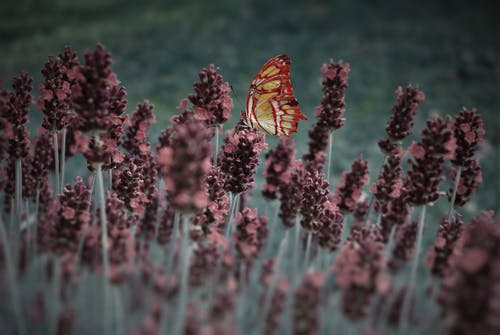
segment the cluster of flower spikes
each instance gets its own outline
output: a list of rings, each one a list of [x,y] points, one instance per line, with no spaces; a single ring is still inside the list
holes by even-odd
[[[302,199],[300,209],[300,213],[302,218],[300,224],[306,231],[315,232],[322,230],[322,225],[323,221],[321,220],[324,210],[323,205],[328,199],[329,190],[328,192],[329,183],[324,179],[323,174],[317,171],[312,172],[307,170],[303,180],[302,191]]]
[[[174,124],[173,129],[174,130],[169,139],[169,145],[162,147],[158,150],[157,159],[166,189],[168,193],[168,200],[170,205],[176,210],[183,212],[195,212],[207,206],[208,202],[208,195],[205,181],[211,167],[210,159],[211,157],[211,148],[208,129],[204,123],[190,116],[182,123]]]
[[[379,140],[379,146],[384,153],[391,154],[394,150],[398,150],[397,146],[399,146],[398,141],[401,141],[408,136],[412,134],[412,129],[418,106],[425,98],[425,94],[420,90],[409,85],[404,90],[401,86],[396,89],[396,103],[392,109],[392,114],[386,126],[387,139]]]
[[[0,139],[0,160],[2,162],[8,158],[7,154],[8,144],[8,139],[13,136],[12,130],[12,126],[3,116],[3,111],[5,104],[5,96],[8,92],[0,88],[0,130],[1,134]],[[5,166],[2,164],[0,164],[0,190],[3,190],[7,181]]]
[[[473,159],[475,154],[484,140],[485,131],[483,122],[480,116],[475,109],[469,110],[464,107],[454,119],[453,131],[457,142],[457,149],[456,147],[455,155],[451,161],[455,166],[465,166],[467,161]]]
[[[342,177],[333,194],[333,200],[343,212],[354,212],[358,206],[358,202],[362,194],[362,188],[369,180],[369,175],[368,162],[362,156],[354,161],[349,172],[345,171],[342,173]]]
[[[447,334],[495,334],[500,332],[500,326],[498,322],[498,316],[500,312],[500,297],[498,293],[498,283],[500,279],[499,265],[500,253],[500,228],[495,224],[492,211],[481,213],[466,225],[449,261],[449,268],[445,271],[438,300],[442,307],[444,313],[451,319]]]
[[[108,251],[110,266],[110,280],[116,283],[125,280],[130,274],[133,268],[132,262],[135,255],[135,240],[129,228],[134,218],[126,216],[126,204],[118,197],[117,193],[108,191],[106,198],[107,238],[109,247]],[[98,221],[96,226],[101,226],[99,211],[102,209],[98,208],[97,213]]]
[[[407,198],[410,204],[415,206],[424,205],[436,201],[439,196],[439,184],[443,178],[443,167],[444,159],[453,159],[456,146],[456,141],[448,120],[437,117],[426,121],[426,127],[421,134],[421,143],[414,142],[408,150],[414,157],[409,159],[410,167],[405,180],[405,184],[407,188]]]
[[[385,241],[387,241],[392,230],[404,224],[408,219],[411,210],[407,205],[405,194],[406,191],[402,181],[402,176],[403,170],[401,166],[401,159],[403,155],[402,142],[407,136],[411,135],[415,116],[419,105],[425,98],[425,94],[420,90],[409,85],[404,90],[401,86],[396,89],[396,102],[392,108],[392,113],[386,125],[386,131],[387,137],[378,142],[379,147],[386,156],[383,166],[376,183],[372,185],[371,190],[374,196],[374,209],[379,215],[379,225]]]
[[[383,166],[376,183],[372,184],[370,189],[375,199],[375,211],[384,213],[388,204],[395,199],[401,196],[403,185],[401,177],[404,169],[401,166],[401,157],[398,155],[391,155],[386,158],[386,161]]]
[[[225,142],[219,155],[218,160],[220,168],[225,177],[224,190],[233,194],[240,194],[254,187],[254,176],[256,168],[259,162],[259,155],[263,148],[267,146],[265,142],[265,134],[261,132],[238,125],[235,129],[226,132]]]
[[[23,72],[13,79],[12,91],[1,90],[2,102],[0,105],[0,115],[4,120],[4,133],[6,141],[6,150],[5,183],[4,187],[6,194],[15,194],[15,177],[16,161],[20,159],[22,170],[22,194],[24,198],[29,198],[35,196],[35,190],[33,177],[30,171],[32,166],[31,145],[30,136],[26,126],[28,122],[28,113],[30,106],[33,102],[33,98],[31,94],[32,88],[33,80],[27,73]],[[11,197],[5,197],[5,210],[10,212],[11,202]]]
[[[262,193],[265,198],[273,200],[278,198],[278,193],[289,183],[291,175],[292,165],[295,155],[294,141],[288,137],[281,137],[277,146],[266,154],[266,168],[264,172],[264,177],[266,178],[266,182],[262,188]]]
[[[287,184],[282,185],[280,201],[280,205],[279,216],[283,225],[288,228],[294,227],[296,217],[297,217],[301,208],[301,204],[303,195],[303,185],[307,172],[299,159],[292,162],[292,168],[290,180]]]
[[[206,283],[208,278],[212,277],[215,269],[216,269],[218,257],[220,257],[219,248],[217,248],[217,244],[209,240],[204,240],[196,244],[190,266],[189,275],[189,282],[190,286],[194,287],[198,287],[202,286]]]
[[[113,189],[121,200],[124,202],[128,210],[138,219],[143,217],[146,211],[146,206],[148,199],[145,193],[143,192],[144,188],[144,172],[141,165],[141,161],[139,157],[131,158],[124,161],[119,168],[113,170]]]
[[[313,272],[305,273],[302,281],[296,289],[294,293],[293,318],[293,335],[299,335],[314,334],[319,331],[321,319],[320,316],[320,306],[322,293],[322,289],[327,276],[318,270]]]
[[[388,265],[390,270],[395,273],[402,269],[413,256],[414,248],[417,236],[418,221],[413,221],[406,224],[402,225],[397,228],[394,245],[392,249],[392,253]]]
[[[168,244],[170,240],[173,235],[174,227],[175,211],[171,204],[168,202],[163,212],[160,216],[157,225],[158,225],[156,229],[153,225],[153,229],[149,231],[149,234],[152,234],[152,236],[145,232],[144,233],[150,238],[156,236],[156,240],[160,245],[164,245]]]
[[[91,218],[90,209],[91,206],[89,189],[80,177],[77,177],[74,185],[66,184],[63,194],[59,195],[58,200],[57,218],[52,227],[51,232],[53,245],[51,246],[55,252],[61,254],[67,252],[76,252],[80,238],[84,230],[89,226]]]
[[[330,132],[340,128],[344,125],[344,120],[345,104],[344,100],[345,92],[348,86],[348,75],[350,71],[349,63],[335,62],[331,59],[328,64],[323,64],[321,68],[322,75],[323,95],[319,106],[316,108],[315,113],[318,119],[316,123],[309,132],[310,139],[308,152],[303,157],[307,169],[312,169],[311,164],[313,164],[315,169],[320,170],[325,160],[323,155],[319,154],[325,150],[328,144],[329,131]]]
[[[318,244],[322,247],[332,252],[336,250],[341,241],[341,237],[343,228],[344,215],[343,214],[335,203],[328,200],[323,203],[323,210],[320,216],[319,220],[321,228],[318,232]]]
[[[236,230],[233,235],[233,239],[235,247],[239,260],[250,266],[257,257],[265,242],[268,234],[267,221],[267,217],[257,215],[257,209],[252,210],[248,207],[239,212],[238,212],[234,220],[236,224]]]
[[[453,129],[457,144],[455,156],[452,160],[453,168],[450,175],[454,181],[459,169],[461,170],[460,178],[456,194],[454,206],[459,207],[464,206],[470,199],[482,182],[482,175],[479,160],[474,157],[480,146],[484,141],[485,132],[482,119],[475,109],[470,110],[463,108],[459,114],[454,119]],[[448,190],[448,197],[451,201],[453,189]]]
[[[193,86],[195,93],[189,95],[188,100],[192,103],[193,107],[192,111],[196,119],[205,121],[210,126],[217,126],[225,123],[230,117],[233,106],[233,102],[229,94],[231,90],[230,85],[224,81],[223,77],[219,74],[220,68],[216,67],[211,63],[208,67],[203,69],[199,74],[199,81],[193,84]]]
[[[390,287],[390,280],[386,272],[386,258],[384,254],[384,246],[382,242],[382,237],[378,231],[370,227],[362,227],[358,225],[354,227],[346,242],[342,247],[339,255],[336,259],[333,265],[333,270],[336,274],[337,284],[341,290],[342,294],[342,309],[345,316],[353,321],[361,319],[366,316],[367,310],[371,302],[373,295],[377,292],[382,294],[387,293]]]
[[[215,291],[211,308],[208,314],[208,324],[206,330],[207,334],[237,334],[238,332],[234,321],[237,300],[235,298],[236,296],[234,287],[228,286],[230,287],[220,288]]]
[[[166,129],[162,132],[159,138],[160,143],[157,149],[158,152],[163,148],[171,146],[171,141],[176,131],[176,125],[184,123],[191,118],[204,121],[209,128],[208,136],[210,137],[214,135],[213,131],[219,131],[219,125],[225,123],[229,118],[233,104],[229,94],[230,88],[227,82],[224,82],[222,76],[218,73],[220,69],[211,65],[207,68],[202,70],[199,75],[200,81],[193,84],[195,93],[190,95],[187,99],[183,99],[177,108],[182,112],[170,119],[173,126]],[[223,225],[225,213],[228,209],[228,198],[220,189],[220,181],[224,180],[219,171],[212,171],[212,176],[208,176],[207,183],[209,192],[208,205],[198,209],[194,221],[194,226],[198,231],[191,231],[191,238],[196,239],[202,235],[198,228],[207,233],[210,224]],[[166,211],[162,216],[160,227],[166,232],[172,230],[168,226],[172,225],[173,213],[170,202]],[[187,110],[187,105],[190,100],[193,105],[193,110]],[[215,126],[214,130],[211,126]]]
[[[77,81],[84,80],[76,53],[67,45],[62,53],[55,57],[51,56],[41,71],[45,81],[39,85],[40,94],[38,100],[38,107],[45,115],[41,126],[50,131],[56,131],[68,126],[71,121],[72,116],[70,110],[72,107],[72,91]]]
[[[269,335],[276,334],[278,329],[280,320],[286,307],[287,295],[290,290],[290,284],[286,278],[275,278],[276,274],[275,271],[276,259],[272,258],[262,262],[262,267],[260,280],[261,284],[264,288],[261,298],[262,306],[266,306],[268,309],[265,317],[263,334]],[[269,306],[265,305],[269,302]],[[266,299],[270,299],[267,302]]]
[[[267,314],[264,321],[265,325],[264,326],[263,334],[268,335],[276,334],[278,330],[281,318],[284,311],[285,311],[288,292],[290,291],[290,285],[286,279],[282,278],[278,280],[272,293],[270,306]]]
[[[401,157],[398,153],[387,156],[376,183],[372,184],[371,191],[374,196],[374,209],[379,215],[379,227],[383,236],[385,241],[388,241],[391,230],[404,224],[409,219],[410,208],[407,206],[405,196],[405,188],[402,179],[403,170],[401,166]]]
[[[38,211],[39,216],[44,213],[47,212],[52,203],[52,188],[49,179],[49,173],[52,169],[54,165],[54,151],[53,142],[50,134],[42,129],[40,129],[40,133],[34,144],[35,148],[32,163],[32,168],[31,172],[35,182],[35,197],[39,198],[34,200],[39,202]]]
[[[125,89],[119,83],[115,73],[111,70],[112,56],[102,45],[98,44],[95,51],[85,52],[85,64],[80,67],[80,76],[75,85],[72,93],[73,107],[76,114],[75,121],[79,130],[91,136],[84,154],[87,160],[89,169],[93,170],[93,164],[102,164],[103,169],[113,168],[123,161],[123,154],[117,149],[120,144],[125,118],[124,114],[127,102]]]
[[[441,221],[436,235],[436,239],[434,245],[430,247],[427,253],[426,265],[430,270],[433,276],[440,278],[442,278],[446,270],[449,266],[449,259],[452,254],[456,244],[460,237],[464,228],[464,223],[457,214],[448,220],[445,216]]]
[[[131,177],[137,179],[136,187],[134,191],[136,202],[139,206],[134,211],[140,220],[139,234],[148,236],[150,239],[154,234],[158,205],[158,190],[156,186],[158,171],[158,165],[155,157],[151,152],[151,146],[148,137],[147,132],[149,128],[155,121],[155,117],[153,111],[153,105],[146,100],[138,104],[129,121],[123,137],[122,145],[127,153],[121,169],[115,169],[118,175],[127,173],[128,168],[131,164],[138,170],[137,173],[141,177],[135,176]],[[123,201],[127,194],[118,192]],[[127,180],[130,176],[126,176]]]
[[[229,198],[223,189],[224,183],[223,175],[219,167],[212,167],[207,176],[206,181],[208,192],[208,205],[204,208],[198,211],[193,223],[195,226],[200,227],[204,235],[208,235],[216,231],[219,232],[224,232],[225,221],[229,211]]]

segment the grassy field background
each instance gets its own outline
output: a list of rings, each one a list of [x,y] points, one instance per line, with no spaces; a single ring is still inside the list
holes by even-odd
[[[309,121],[301,123],[296,139],[299,155],[307,150],[307,131],[314,121],[313,110],[321,99],[320,66],[331,58],[351,63],[350,84],[346,98],[346,125],[334,135],[334,184],[342,170],[349,168],[352,160],[362,153],[371,162],[371,176],[374,181],[382,159],[376,143],[384,134],[384,127],[394,102],[396,86],[410,83],[417,85],[425,92],[427,99],[421,106],[415,129],[419,132],[426,118],[434,114],[449,115],[457,113],[462,106],[477,107],[485,122],[488,140],[481,152],[485,183],[463,213],[468,217],[481,209],[499,208],[500,83],[499,6],[495,1],[476,1],[472,7],[469,1],[325,1],[274,1],[265,0],[243,1],[134,1],[102,0],[68,1],[3,0],[0,4],[0,74],[6,87],[13,76],[25,69],[35,76],[37,83],[41,80],[40,70],[48,55],[56,55],[67,44],[71,45],[81,54],[101,42],[113,53],[115,70],[128,92],[130,113],[142,99],[149,99],[156,107],[157,122],[151,134],[153,142],[161,130],[169,125],[169,119],[175,112],[179,100],[188,95],[200,69],[211,63],[221,67],[223,76],[234,88],[236,96],[231,125],[237,121],[252,76],[267,59],[279,53],[287,53],[292,59],[292,80],[297,97]],[[36,127],[41,117],[40,112],[33,111],[32,128]],[[276,139],[268,138],[272,148]]]

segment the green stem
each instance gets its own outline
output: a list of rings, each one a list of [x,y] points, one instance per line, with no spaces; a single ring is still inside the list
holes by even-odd
[[[33,230],[34,238],[34,243],[33,248],[34,256],[38,255],[37,254],[37,248],[38,240],[37,242],[38,228],[38,219],[39,207],[40,189],[37,182],[36,194],[35,205],[35,222]]]
[[[295,232],[293,250],[293,266],[292,270],[293,286],[297,285],[299,276],[298,266],[299,250],[300,231],[301,229],[299,216],[296,217],[295,228]]]
[[[172,236],[171,235],[168,248],[167,267],[167,272],[173,272],[171,271],[173,267],[175,254],[176,244],[177,233],[179,228],[180,214],[176,211],[175,210],[174,217]],[[158,226],[157,224],[155,231],[155,239],[156,241],[157,237]]]
[[[310,258],[310,252],[312,240],[312,232],[308,231],[307,234],[306,248],[305,252],[304,263],[304,271],[306,270],[309,264]]]
[[[280,201],[279,199],[273,202],[267,202],[266,204],[266,208],[274,206],[273,210],[272,217],[270,225],[269,236],[268,235],[266,246],[263,254],[267,256],[268,255],[274,255],[275,249],[275,243],[273,243],[275,239],[274,237],[276,233],[278,230],[278,218],[280,207]],[[271,217],[271,213],[269,213],[265,215],[268,217]]]
[[[104,186],[102,170],[102,163],[97,163],[97,180],[99,191],[99,195],[100,217],[102,234],[101,235],[102,251],[103,263],[105,278],[109,275],[108,243],[107,225],[106,212],[106,204]]]
[[[370,216],[370,212],[373,206],[375,199],[374,195],[371,192],[370,194],[370,198],[367,210],[365,221],[365,225],[367,225],[369,221]],[[386,163],[388,159],[388,157],[386,154],[384,157],[384,160],[382,164],[379,168],[378,175],[377,173],[377,178],[379,177],[383,170],[384,166]],[[381,222],[378,220],[381,218],[377,218],[377,222]]]
[[[10,253],[11,249],[9,245],[9,239],[7,238],[7,234],[4,228],[4,223],[0,220],[0,237],[2,242],[4,258],[6,270],[8,284],[12,306],[15,318],[16,325],[18,334],[24,335],[26,332],[25,324],[23,320],[22,310],[20,303],[20,297],[17,282],[16,270],[15,261]]]
[[[113,292],[115,315],[115,324],[116,328],[115,330],[117,335],[125,334],[126,332],[124,328],[125,323],[125,319],[123,311],[123,306],[122,295],[120,291],[122,289],[118,286],[114,288]]]
[[[55,191],[56,195],[60,194],[61,189],[60,186],[60,173],[59,150],[57,132],[57,131],[54,130],[53,134],[54,154],[54,158],[55,178],[55,182],[56,186],[55,187]],[[58,197],[54,197],[55,200]]]
[[[108,172],[109,186],[109,190],[113,190],[113,176],[112,169],[109,169]]]
[[[222,125],[216,125],[215,130],[215,144],[213,162],[213,166],[217,166],[217,159],[219,147],[219,133],[222,129]]]
[[[8,229],[10,234],[12,234],[13,229],[15,232],[15,225],[17,212],[16,214],[16,208],[15,197],[11,196],[10,197],[10,209],[11,207],[10,214],[9,226]],[[1,220],[1,215],[0,218]]]
[[[21,222],[22,200],[22,163],[21,159],[17,159],[16,161],[15,170],[15,201],[16,221],[17,219],[16,227],[16,231],[19,232]]]
[[[223,246],[218,249],[220,254],[217,260],[214,272],[208,289],[207,310],[211,308],[216,287],[217,286],[219,277],[222,270],[224,256],[226,251]],[[239,195],[233,195],[229,192],[230,211],[228,221],[226,228],[225,237],[229,244],[229,254],[232,250],[232,244],[230,243],[231,225]]]
[[[232,232],[233,224],[232,222],[235,214],[236,214],[239,201],[240,198],[240,194],[235,194],[237,195],[232,195],[230,198],[231,203],[230,210],[230,214],[228,222],[226,228],[225,238],[229,241]]]
[[[288,248],[289,230],[287,230],[284,237],[281,242],[276,259],[275,269],[271,279],[271,282],[265,293],[264,303],[260,320],[265,320],[269,311],[273,294],[276,287],[277,282],[281,275],[281,266],[284,254]],[[261,328],[260,335],[264,329],[265,322],[261,322]]]
[[[448,213],[448,221],[450,221],[452,216],[455,202],[456,198],[457,191],[459,184],[460,179],[462,170],[462,167],[458,167],[455,178],[454,183],[452,195],[452,197],[450,201],[450,205]]]
[[[407,334],[408,322],[410,317],[411,297],[413,289],[415,285],[419,260],[422,244],[423,232],[425,220],[426,209],[426,205],[423,205],[421,210],[420,219],[418,225],[417,239],[415,247],[409,281],[407,287],[404,297],[402,307],[399,326],[399,334],[403,335]]]
[[[333,140],[333,131],[331,131],[329,132],[328,143],[327,162],[327,180],[330,184],[331,185],[333,183],[330,183],[331,167],[332,154]]]
[[[20,240],[21,232],[22,212],[22,163],[21,159],[17,159],[15,164],[15,220],[14,225],[15,226],[11,227],[13,234],[13,246],[12,244],[13,252],[13,263],[17,265],[17,262],[20,250]]]
[[[103,278],[103,300],[103,332],[107,332],[106,324],[108,320],[107,316],[108,312],[107,310],[109,305],[108,302],[109,295],[108,288],[109,269],[108,246],[107,220],[106,217],[106,208],[103,177],[102,167],[102,163],[97,163],[97,180],[99,191],[100,216],[101,226],[101,240],[102,248],[103,270],[104,271]]]
[[[65,169],[65,159],[66,143],[67,129],[65,126],[62,130],[62,139],[61,152],[61,156],[60,167],[61,165],[60,174],[60,189],[59,193],[62,194],[64,189]]]
[[[186,311],[188,298],[189,280],[189,270],[191,251],[191,247],[189,244],[189,217],[184,216],[182,226],[181,251],[181,270],[180,287],[177,310],[177,316],[174,323],[173,332],[174,335],[180,335],[184,333],[184,330],[186,318]]]

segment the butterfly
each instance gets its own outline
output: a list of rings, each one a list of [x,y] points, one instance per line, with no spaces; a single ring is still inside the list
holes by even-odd
[[[306,120],[307,118],[301,111],[294,96],[290,78],[290,58],[286,55],[282,54],[274,57],[266,62],[253,79],[250,86],[246,102],[246,110],[242,112],[243,122],[249,127],[275,136],[282,135],[289,136],[296,131],[298,122],[302,119]]]

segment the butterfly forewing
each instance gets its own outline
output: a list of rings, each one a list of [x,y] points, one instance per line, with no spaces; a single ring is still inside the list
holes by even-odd
[[[297,101],[294,96],[290,80],[290,60],[288,56],[284,55],[279,55],[267,61],[254,78],[251,85],[247,99],[245,118],[248,125],[255,129],[259,129],[271,135],[285,135],[287,136],[296,131],[298,120],[306,118],[301,112]]]

